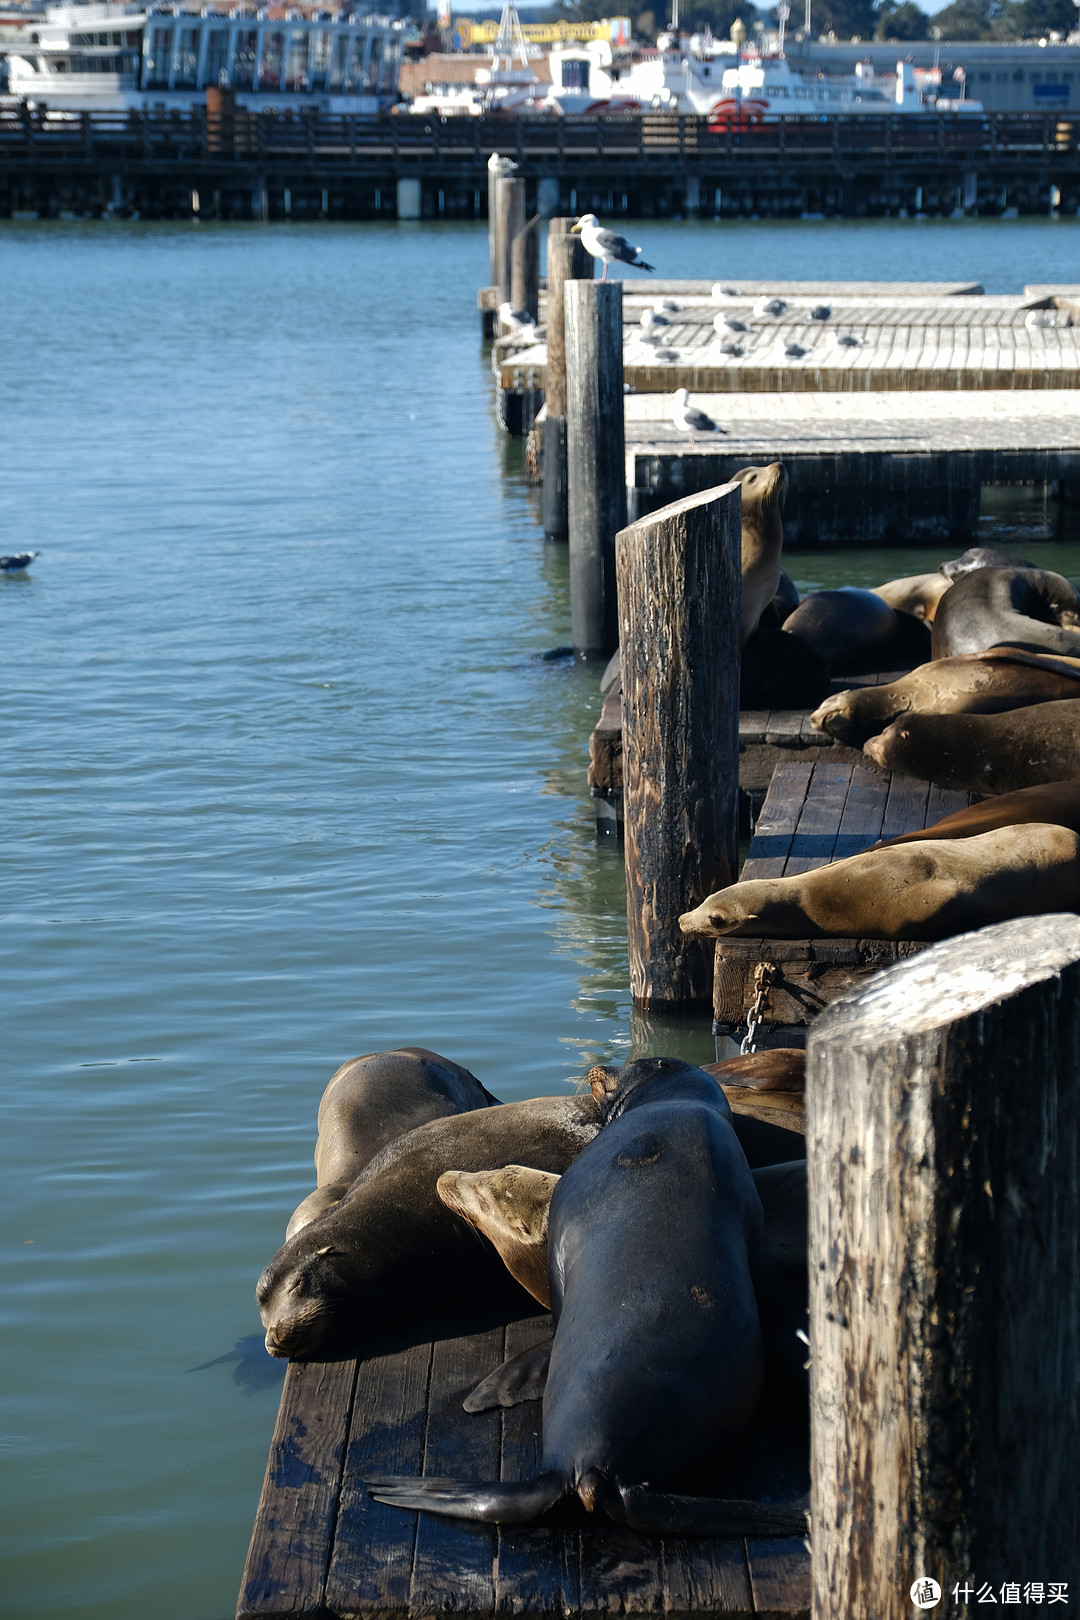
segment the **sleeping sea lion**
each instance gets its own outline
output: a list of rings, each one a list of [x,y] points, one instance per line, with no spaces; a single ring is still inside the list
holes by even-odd
[[[873,593],[879,596],[894,610],[905,612],[931,624],[941,598],[951,585],[953,580],[943,577],[939,572],[895,579],[873,588]]]
[[[543,1461],[532,1481],[479,1484],[433,1479],[369,1479],[370,1494],[393,1505],[488,1522],[531,1523],[568,1499],[641,1531],[658,1534],[794,1534],[805,1526],[800,1505],[783,1507],[670,1493],[712,1482],[755,1412],[764,1379],[764,1354],[750,1263],[762,1239],[763,1215],[757,1190],[733,1131],[729,1107],[712,1077],[679,1060],[647,1058],[618,1070],[594,1069],[588,1078],[606,1123],[556,1184],[549,1214],[549,1279],[556,1326],[543,1405]]]
[[[309,1359],[330,1345],[362,1343],[372,1332],[399,1321],[422,1320],[438,1312],[494,1298],[520,1304],[524,1297],[496,1257],[470,1240],[466,1228],[437,1197],[437,1177],[447,1169],[496,1169],[511,1161],[556,1173],[562,1173],[600,1128],[600,1113],[591,1095],[575,1095],[509,1103],[431,1121],[389,1143],[361,1173],[342,1200],[287,1241],[261,1276],[256,1292],[270,1355]]]
[[[946,840],[877,848],[799,875],[740,882],[716,893],[679,920],[685,933],[722,937],[810,938],[837,937],[932,940],[1017,917],[1080,907],[1080,836],[1064,827],[1042,824],[1003,827],[965,840]]]
[[[887,685],[853,688],[827,697],[811,716],[814,726],[842,742],[857,748],[904,713],[992,713],[1042,702],[1080,697],[1080,658],[1026,652],[1014,647],[994,647],[985,652],[944,658],[926,663]]]
[[[809,593],[785,622],[785,633],[799,636],[819,653],[832,673],[884,667],[900,636],[900,623],[894,610],[874,592],[855,587],[846,586]]]
[[[740,484],[742,493],[741,542],[741,639],[744,644],[757,625],[763,612],[776,596],[780,580],[780,559],[783,542],[782,510],[787,489],[787,474],[782,462],[775,462],[765,467],[746,467],[735,473],[731,480]]]
[[[1011,792],[1021,788],[1080,777],[1080,726],[1074,700],[1056,700],[996,714],[908,714],[865,743],[863,752],[879,766],[946,786],[991,794]]]
[[[430,1120],[494,1105],[499,1102],[469,1071],[423,1047],[405,1047],[386,1052],[369,1054],[349,1060],[337,1070],[326,1087],[318,1111],[318,1136],[315,1151],[317,1189],[302,1202],[291,1218],[286,1231],[287,1239],[339,1201],[362,1170],[387,1143]]]
[[[761,622],[742,646],[740,666],[740,709],[804,708],[818,703],[828,689],[830,679],[828,666],[822,656],[802,638]]]
[[[989,567],[1004,567],[1030,569],[1037,566],[1026,560],[994,548],[974,547],[965,551],[961,556],[940,565],[939,573],[948,580],[954,581],[972,572]]]
[[[932,628],[932,658],[937,659],[978,652],[1003,643],[1029,650],[1080,656],[1080,604],[1071,585],[1063,576],[1039,568],[980,568],[961,576],[941,599]]]
[[[897,844],[955,838],[968,838],[1000,827],[1030,823],[1049,824],[1066,827],[1080,835],[1080,779],[1039,785],[992,797],[955,812],[927,828],[880,841],[875,847],[890,847]]]
[[[805,1134],[805,1050],[798,1048],[777,1048],[743,1055],[701,1066],[718,1080],[732,1109],[738,1134],[741,1121],[747,1117]]]
[[[438,1178],[437,1192],[446,1206],[490,1239],[512,1276],[547,1309],[550,1305],[547,1262],[549,1205],[558,1175],[519,1165],[508,1165],[495,1170],[475,1172],[447,1171]]]

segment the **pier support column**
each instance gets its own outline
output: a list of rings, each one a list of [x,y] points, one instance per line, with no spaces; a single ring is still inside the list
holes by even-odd
[[[691,175],[686,178],[685,210],[687,214],[697,216],[701,209],[701,183],[699,177]]]
[[[413,221],[418,220],[422,217],[422,198],[421,181],[417,178],[402,178],[397,181],[396,190],[397,219]]]
[[[622,530],[616,543],[622,694],[623,791],[630,983],[635,1006],[652,1010],[712,1003],[714,942],[688,938],[679,929],[678,916],[736,880],[738,848],[738,737],[741,571],[741,489],[730,483],[681,500]]]
[[[541,177],[537,183],[537,212],[544,218],[550,218],[557,214],[560,202],[561,187],[558,179],[553,177]]]
[[[267,222],[269,218],[269,200],[267,183],[265,177],[260,177],[253,183],[251,198],[251,219],[258,221]]]
[[[812,1449],[812,1614],[815,1620],[907,1620],[920,1577],[942,1588],[942,1614],[965,1613],[967,1596],[954,1603],[952,1587],[1032,1579],[1076,1580],[1080,1506],[1080,1401],[1080,1090],[1080,918],[1063,914],[1006,922],[946,941],[884,972],[823,1011],[809,1033],[807,1083]]]
[[[549,224],[547,250],[547,288],[546,311],[547,352],[545,398],[546,409],[542,443],[542,522],[545,535],[550,540],[563,542],[568,539],[565,316],[564,289],[567,280],[593,280],[595,263],[587,253],[579,237],[569,234],[575,220],[565,216],[552,219]]]
[[[512,240],[511,247],[511,279],[510,300],[514,308],[526,310],[534,321],[538,319],[539,307],[539,238],[537,217],[525,225]]]
[[[567,281],[564,287],[567,408],[568,519],[572,640],[579,659],[607,659],[618,644],[614,560],[615,534],[624,526],[626,510],[625,477],[621,282]]]
[[[500,300],[508,300],[511,294],[512,274],[512,245],[515,238],[524,228],[526,223],[525,204],[525,180],[500,177],[496,185],[496,208],[494,242],[495,248],[495,272],[491,283],[500,287]]]

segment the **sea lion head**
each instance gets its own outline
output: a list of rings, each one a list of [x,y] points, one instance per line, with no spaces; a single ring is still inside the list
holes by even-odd
[[[322,1350],[339,1324],[343,1305],[350,1300],[350,1288],[341,1262],[345,1256],[326,1233],[318,1234],[319,1220],[315,1220],[284,1245],[260,1277],[256,1290],[256,1299],[266,1332],[264,1343],[269,1354],[278,1358],[309,1359]]]
[[[488,1238],[497,1250],[511,1274],[544,1306],[550,1305],[547,1271],[549,1206],[558,1175],[512,1164],[497,1170],[474,1172],[448,1171],[439,1176],[436,1189],[443,1203]]]
[[[711,895],[695,909],[680,916],[679,923],[684,934],[711,937],[760,934],[765,937],[801,937],[806,928],[806,916],[791,891],[775,887],[786,880],[760,879],[740,882]]]
[[[903,745],[911,739],[910,725],[898,719],[884,729],[881,733],[866,740],[863,745],[863,752],[876,764],[885,768],[891,768],[903,750]]]
[[[599,1065],[590,1070],[587,1079],[605,1126],[634,1103],[658,1100],[666,1089],[684,1099],[697,1096],[729,1113],[728,1104],[714,1079],[699,1067],[680,1059],[659,1057],[634,1059],[621,1067]]]
[[[782,513],[788,485],[788,476],[784,463],[777,461],[763,467],[748,467],[741,469],[732,475],[732,481],[740,484],[742,492],[742,515],[744,522],[749,515],[767,516]]]

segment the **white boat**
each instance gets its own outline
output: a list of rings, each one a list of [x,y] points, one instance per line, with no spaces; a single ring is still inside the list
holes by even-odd
[[[276,8],[188,11],[177,5],[134,6],[103,3],[50,7],[34,32],[9,55],[9,95],[54,112],[119,111],[166,107],[184,110],[205,104],[208,87],[234,92],[236,105],[250,110],[315,108],[332,113],[378,113],[395,102],[405,25],[385,19]]]
[[[852,75],[797,72],[783,53],[758,54],[742,50],[732,42],[718,42],[705,35],[682,42],[672,36],[661,36],[656,49],[637,52],[632,60],[620,61],[605,40],[550,52],[552,88],[541,106],[567,115],[654,111],[706,116],[716,127],[743,127],[787,116],[877,115],[934,111],[982,111],[981,102],[942,100],[927,75],[917,75],[911,64],[897,61],[895,76],[878,76],[869,63],[859,63]]]
[[[544,88],[529,63],[527,49],[514,0],[505,0],[491,66],[477,67],[472,84],[437,85],[411,102],[410,111],[417,114],[436,114],[440,116],[535,113],[538,109],[537,98]]]

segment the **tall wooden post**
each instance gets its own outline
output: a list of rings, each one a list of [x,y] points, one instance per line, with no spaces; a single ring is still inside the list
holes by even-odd
[[[626,877],[631,990],[636,1006],[655,1009],[712,1001],[713,945],[683,936],[677,918],[709,894],[736,881],[738,846],[738,735],[741,569],[741,489],[730,483],[669,505],[621,531],[616,544],[623,706],[623,757]]]
[[[942,1613],[961,1616],[976,1599],[963,1586],[987,1582],[999,1603],[1002,1583],[1080,1579],[1080,917],[1070,914],[1011,921],[949,940],[887,970],[821,1014],[809,1035],[807,1088],[812,1386],[812,1571],[814,1620],[909,1620],[911,1584],[924,1575],[944,1589]]]
[[[570,281],[564,284],[567,403],[568,517],[572,643],[580,659],[608,658],[618,644],[613,541],[626,521],[621,282]]]
[[[495,266],[493,284],[499,287],[501,301],[509,300],[511,293],[512,265],[512,241],[525,226],[525,180],[500,177],[496,185]]]
[[[575,219],[571,216],[554,218],[549,222],[547,264],[545,401],[546,413],[543,429],[542,462],[542,521],[546,538],[555,541],[566,541],[568,536],[567,492],[566,367],[564,286],[568,280],[593,280],[595,264],[579,237],[569,233]]]
[[[526,310],[535,322],[539,317],[539,237],[538,232],[539,216],[534,216],[514,238],[511,244],[511,283],[510,300],[514,308]]]

